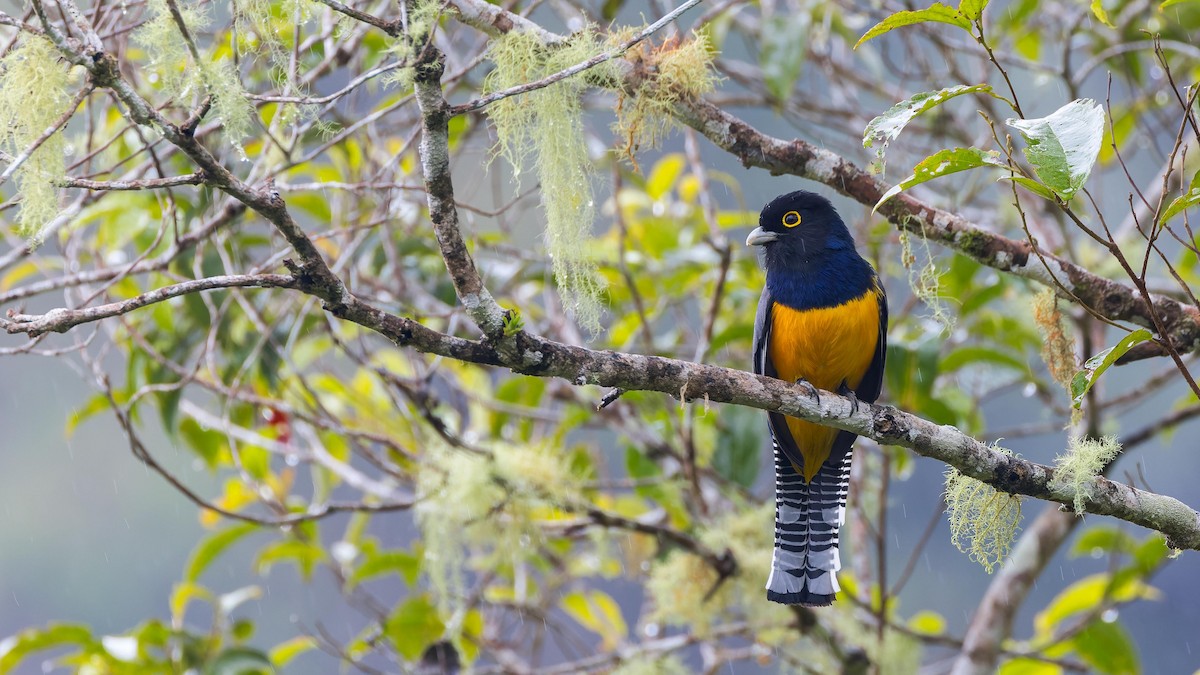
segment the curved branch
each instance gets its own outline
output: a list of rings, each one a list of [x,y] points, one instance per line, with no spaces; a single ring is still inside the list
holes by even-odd
[[[1154,314],[1162,320],[1165,333],[1159,337],[1172,343],[1181,354],[1200,348],[1200,309],[1160,295],[1153,295],[1151,308],[1136,289],[1090,272],[1081,266],[1040,249],[1035,251],[1029,242],[1004,237],[962,217],[920,201],[908,193],[901,193],[880,207],[879,212],[900,229],[925,237],[987,266],[1056,288],[1055,278],[1085,304],[1107,318],[1154,328]],[[744,165],[767,169],[773,174],[788,174],[820,182],[866,206],[874,206],[890,186],[841,156],[800,139],[787,141],[764,134],[743,120],[703,100],[683,100],[671,112],[681,122],[705,135],[710,141],[741,160]],[[448,0],[461,21],[493,36],[513,30],[532,31],[528,20],[477,0]],[[636,90],[642,75],[630,67],[621,86]],[[1128,357],[1124,362],[1162,354],[1148,348]],[[534,31],[546,41],[560,41],[564,38],[540,29]]]
[[[856,433],[886,445],[898,445],[953,466],[963,473],[1005,492],[1073,505],[1075,492],[1054,484],[1054,469],[997,451],[952,426],[942,426],[890,406],[857,403],[831,392],[821,391],[818,398],[798,385],[733,369],[662,357],[594,350],[560,343],[523,332],[515,336],[515,353],[501,352],[493,345],[447,336],[408,319],[391,315],[353,297],[344,306],[332,309],[334,315],[377,331],[398,345],[479,364],[506,367],[517,373],[542,377],[559,377],[578,385],[597,385],[631,391],[655,391],[684,398],[736,404],[771,411]],[[1173,548],[1200,550],[1200,514],[1175,498],[1142,490],[1100,477],[1093,480],[1085,506],[1088,513],[1111,516],[1164,533]]]
[[[295,288],[297,284],[293,276],[272,274],[256,275],[227,275],[187,281],[165,287],[125,300],[98,306],[78,309],[59,308],[40,315],[25,315],[10,310],[3,327],[11,334],[26,333],[32,338],[50,332],[63,333],[75,326],[128,313],[145,306],[188,294],[211,290],[241,287],[268,287]]]

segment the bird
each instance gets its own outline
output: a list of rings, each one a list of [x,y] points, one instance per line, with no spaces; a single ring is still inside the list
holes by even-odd
[[[819,390],[833,391],[859,402],[875,403],[881,393],[886,355],[888,315],[886,295],[876,270],[857,252],[853,237],[829,200],[818,194],[800,189],[773,199],[761,210],[758,227],[750,232],[745,244],[763,248],[765,282],[757,309],[753,341],[754,373],[803,384],[819,401]],[[836,576],[841,566],[838,544],[840,527],[844,524],[853,444],[858,435],[769,411],[768,426],[772,442],[776,475],[776,507],[774,557],[766,588],[768,601],[813,607],[830,606],[840,588]]]

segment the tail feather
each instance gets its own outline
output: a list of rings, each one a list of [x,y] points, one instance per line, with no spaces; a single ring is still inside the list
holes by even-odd
[[[838,549],[840,527],[844,523],[852,451],[847,451],[841,461],[827,461],[807,485],[777,444],[773,442],[776,468],[776,510],[775,549],[771,574],[767,583],[768,599],[779,603],[812,606],[830,605],[840,588],[835,575],[842,568]]]

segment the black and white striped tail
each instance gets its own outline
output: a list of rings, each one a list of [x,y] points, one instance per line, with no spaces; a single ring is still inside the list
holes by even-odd
[[[807,485],[778,446],[773,441],[776,471],[776,509],[775,542],[772,570],[766,586],[769,600],[789,605],[824,606],[832,604],[835,595],[840,589],[835,575],[841,567],[838,545],[840,528],[844,523],[852,451],[847,451],[840,462],[831,457]]]

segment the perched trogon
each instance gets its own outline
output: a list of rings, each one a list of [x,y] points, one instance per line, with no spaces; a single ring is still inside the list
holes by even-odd
[[[873,267],[857,253],[851,234],[829,201],[816,193],[797,191],[776,198],[762,209],[758,227],[747,237],[747,244],[764,248],[766,280],[758,306],[754,334],[754,372],[792,382],[803,381],[814,387],[873,403],[880,396],[886,352],[887,308],[885,292]],[[774,559],[766,590],[769,601],[818,607],[831,604],[839,586],[835,575],[841,566],[838,548],[840,527],[844,524],[852,450],[857,435],[771,412],[768,416],[776,469],[776,514]]]

